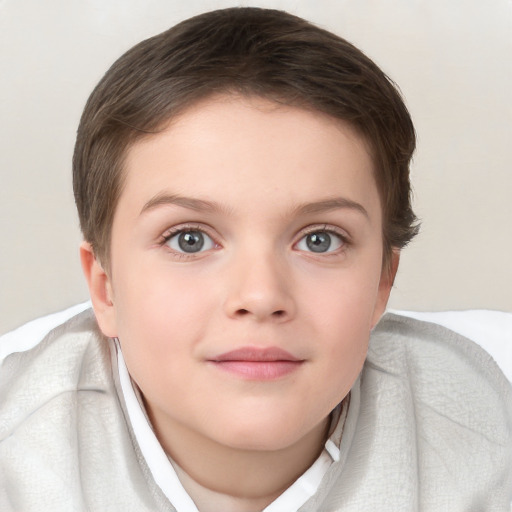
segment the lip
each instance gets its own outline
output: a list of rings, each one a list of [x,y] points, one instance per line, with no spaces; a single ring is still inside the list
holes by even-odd
[[[297,370],[305,361],[278,347],[268,347],[264,348],[254,347],[243,347],[238,349],[221,354],[208,360],[208,362],[217,368],[248,380],[274,380],[284,377]]]

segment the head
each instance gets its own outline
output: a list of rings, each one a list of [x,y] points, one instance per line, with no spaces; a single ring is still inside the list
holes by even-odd
[[[85,241],[81,254],[98,321],[105,336],[119,338],[130,374],[140,387],[159,438],[183,468],[180,450],[214,445],[249,450],[279,450],[308,440],[323,428],[330,411],[348,393],[362,367],[371,330],[385,308],[400,250],[416,232],[410,201],[409,164],[415,141],[412,123],[397,90],[377,66],[346,41],[284,12],[235,7],[190,19],[134,47],[114,64],[90,96],[80,125],[74,159],[75,194]],[[179,433],[180,445],[171,444]]]
[[[79,126],[73,161],[73,185],[83,236],[91,245],[98,260],[108,270],[112,223],[125,178],[124,163],[128,149],[138,140],[160,131],[173,119],[202,99],[221,93],[261,97],[278,103],[321,112],[350,125],[367,143],[374,162],[374,176],[381,198],[383,213],[383,265],[389,267],[393,250],[401,250],[418,231],[411,205],[409,166],[415,146],[415,133],[409,114],[394,84],[370,59],[348,42],[299,18],[281,11],[253,8],[232,8],[208,13],[186,20],[165,32],[138,44],[121,57],[104,76],[89,98]]]

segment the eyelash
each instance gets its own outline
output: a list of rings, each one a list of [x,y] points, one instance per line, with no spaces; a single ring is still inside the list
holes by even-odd
[[[166,246],[170,240],[181,233],[191,232],[195,231],[203,233],[212,240],[216,248],[220,246],[216,239],[204,225],[198,224],[186,224],[184,225],[180,225],[169,229],[164,233],[159,241],[159,245],[166,248],[170,252],[172,253],[174,257],[185,260],[196,258],[205,251],[195,253],[191,252],[191,253],[182,252],[175,250],[170,247]]]
[[[326,224],[310,226],[301,230],[300,235],[292,246],[295,247],[307,236],[315,233],[324,233],[339,238],[342,246],[338,249],[324,253],[320,252],[316,253],[313,251],[303,251],[315,257],[324,257],[335,256],[346,251],[351,245],[351,241],[349,236],[338,228]],[[165,247],[172,238],[182,233],[191,231],[197,231],[203,233],[211,239],[215,245],[216,248],[221,246],[216,239],[204,225],[198,224],[184,224],[169,229],[164,233],[159,241],[160,246]],[[197,258],[199,254],[204,253],[208,251],[201,251],[194,253],[188,253],[175,250],[170,247],[166,249],[176,257],[182,259],[190,259]]]
[[[326,233],[329,235],[339,238],[341,242],[341,247],[338,249],[324,253],[316,253],[313,251],[308,251],[307,253],[316,257],[326,257],[337,256],[346,251],[351,245],[351,240],[348,234],[342,231],[337,227],[326,224],[316,225],[310,226],[302,230],[299,239],[292,245],[297,246],[306,236],[316,233]]]

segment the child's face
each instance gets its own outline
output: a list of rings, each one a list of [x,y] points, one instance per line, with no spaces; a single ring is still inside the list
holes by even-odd
[[[379,196],[372,173],[372,161],[365,144],[350,128],[325,116],[256,99],[218,97],[194,106],[163,132],[140,141],[129,150],[126,163],[127,179],[114,217],[111,252],[111,275],[104,284],[113,304],[93,296],[101,328],[108,336],[118,336],[129,371],[142,390],[152,419],[161,438],[176,431],[211,442],[246,449],[279,449],[299,441],[328,418],[329,412],[347,395],[363,365],[370,331],[384,310],[392,280],[382,273],[382,217]]]

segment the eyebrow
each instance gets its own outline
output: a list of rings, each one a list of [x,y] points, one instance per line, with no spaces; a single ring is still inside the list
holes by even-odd
[[[362,214],[369,219],[369,215],[366,209],[361,204],[347,198],[341,197],[337,197],[329,199],[308,203],[299,206],[294,210],[298,214],[307,214],[322,213],[339,209],[352,209]]]
[[[145,203],[139,215],[141,215],[160,206],[170,205],[174,205],[196,211],[214,213],[227,210],[219,204],[212,201],[188,197],[175,194],[159,193]],[[324,200],[302,204],[292,210],[295,215],[303,215],[328,212],[329,211],[341,209],[350,209],[360,213],[369,218],[368,212],[361,204],[347,198],[341,197],[336,197]]]
[[[160,193],[155,196],[145,203],[139,215],[145,214],[144,213],[160,206],[170,205],[174,205],[197,211],[217,212],[224,209],[218,204],[211,201],[194,198],[173,194]]]

